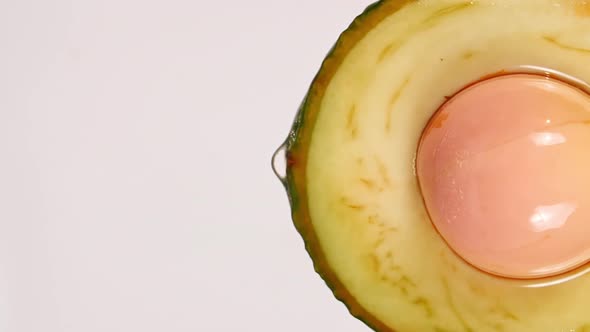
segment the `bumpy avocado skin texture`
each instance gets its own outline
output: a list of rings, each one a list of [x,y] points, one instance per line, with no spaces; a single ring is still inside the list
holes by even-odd
[[[311,136],[322,98],[329,82],[350,50],[374,27],[384,19],[414,0],[380,0],[367,7],[363,13],[359,15],[341,35],[324,60],[309,89],[300,107],[289,135],[285,143],[286,149],[287,167],[286,180],[285,184],[291,206],[294,225],[304,241],[306,249],[312,259],[315,270],[321,277],[334,294],[336,298],[344,304],[352,315],[374,330],[381,332],[396,332],[378,320],[370,313],[364,309],[348,291],[331,268],[322,250],[310,220],[307,199],[306,176],[307,155]]]

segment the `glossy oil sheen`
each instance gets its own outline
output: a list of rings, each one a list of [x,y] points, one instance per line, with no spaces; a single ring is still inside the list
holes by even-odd
[[[431,120],[423,134],[416,160],[418,177],[426,206],[434,225],[445,240],[458,255],[476,267],[501,276],[517,278],[534,278],[559,274],[586,263],[590,257],[590,98],[584,91],[561,81],[531,74],[513,74],[487,79],[465,89],[446,102]]]

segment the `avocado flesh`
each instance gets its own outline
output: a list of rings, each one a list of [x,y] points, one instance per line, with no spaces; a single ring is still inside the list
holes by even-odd
[[[497,278],[475,269],[456,256],[432,227],[421,198],[413,163],[420,135],[428,120],[445,99],[468,84],[490,74],[524,65],[551,68],[590,82],[590,6],[581,1],[506,0],[486,1],[382,1],[372,6],[344,32],[317,75],[303,104],[288,143],[288,185],[295,224],[302,235],[318,272],[353,314],[377,331],[449,331],[500,331],[511,332],[590,331],[590,276],[582,269],[576,277],[564,283],[560,278],[526,281]]]

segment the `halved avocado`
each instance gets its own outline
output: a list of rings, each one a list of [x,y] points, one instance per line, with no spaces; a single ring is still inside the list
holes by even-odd
[[[351,313],[376,331],[421,332],[590,332],[590,275],[586,266],[566,275],[540,280],[516,280],[497,277],[476,269],[455,255],[432,227],[419,190],[414,162],[420,136],[428,121],[447,97],[476,81],[499,72],[523,68],[558,71],[590,83],[590,3],[572,0],[448,0],[416,1],[391,0],[377,2],[360,15],[340,37],[313,81],[285,145],[287,162],[286,185],[292,208],[292,217],[319,274]]]

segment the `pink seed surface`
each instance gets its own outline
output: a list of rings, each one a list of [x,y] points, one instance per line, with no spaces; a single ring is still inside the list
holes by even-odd
[[[543,277],[562,273],[579,266],[590,260],[590,96],[577,88],[557,80],[531,74],[514,74],[487,79],[464,89],[445,103],[433,117],[423,134],[417,154],[417,172],[426,208],[433,224],[447,243],[459,256],[479,269],[501,276],[519,278]]]

